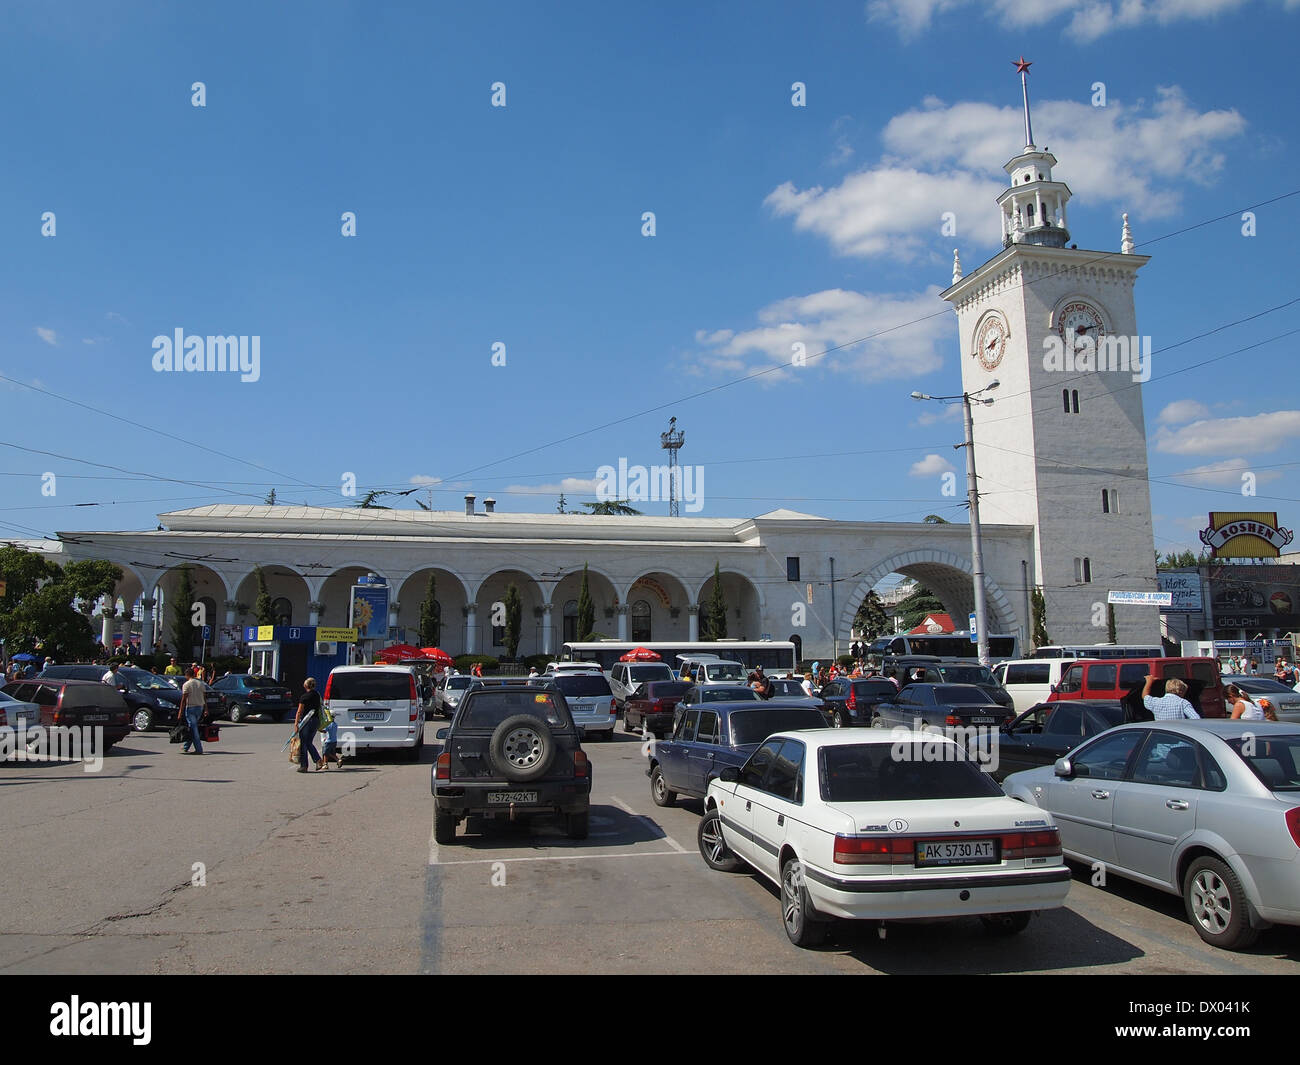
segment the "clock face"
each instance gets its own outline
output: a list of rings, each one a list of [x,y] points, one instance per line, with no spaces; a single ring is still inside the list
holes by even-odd
[[[975,355],[986,370],[993,371],[1000,363],[1004,355],[1009,331],[1005,322],[998,314],[989,314],[978,327],[975,338]]]
[[[1058,321],[1058,332],[1063,342],[1069,343],[1069,337],[1073,335],[1076,348],[1080,344],[1081,338],[1090,337],[1095,341],[1099,340],[1104,331],[1102,318],[1099,312],[1086,302],[1071,302],[1061,309]]]

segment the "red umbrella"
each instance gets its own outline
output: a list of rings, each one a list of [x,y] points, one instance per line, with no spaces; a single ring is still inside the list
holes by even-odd
[[[414,660],[421,660],[424,656],[420,649],[407,644],[396,644],[385,648],[376,653],[374,661],[390,664]]]
[[[655,652],[644,647],[637,647],[620,657],[619,661],[627,662],[644,661],[662,661],[661,656]]]
[[[442,666],[449,666],[455,663],[451,655],[439,648],[433,647],[427,647],[420,651],[421,656],[426,660],[432,661]]]

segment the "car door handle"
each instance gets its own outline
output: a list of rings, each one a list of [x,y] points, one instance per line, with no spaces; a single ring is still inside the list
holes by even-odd
[[[751,801],[746,801],[746,806],[745,808],[747,812],[751,810],[752,805]]]
[[[1092,797],[1096,799],[1106,799],[1110,797],[1109,791],[1099,789],[1091,792]]]
[[[777,826],[780,827],[784,825],[784,815],[778,814],[776,821]]]
[[[1184,800],[1169,799],[1165,804],[1169,809],[1183,811],[1189,809],[1189,803]]]

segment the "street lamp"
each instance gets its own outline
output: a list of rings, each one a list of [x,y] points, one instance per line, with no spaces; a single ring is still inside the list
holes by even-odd
[[[930,400],[947,403],[959,400],[963,402],[965,440],[963,444],[954,445],[954,449],[966,448],[968,499],[970,517],[974,603],[977,634],[977,653],[980,664],[989,665],[989,651],[986,595],[985,595],[981,529],[979,517],[977,479],[973,439],[972,402],[992,406],[993,398],[978,398],[984,393],[996,390],[1001,382],[995,379],[981,389],[952,396],[933,396],[916,391],[910,394],[914,400]]]

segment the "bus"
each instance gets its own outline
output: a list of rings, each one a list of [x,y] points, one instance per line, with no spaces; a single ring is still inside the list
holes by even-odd
[[[797,665],[795,644],[790,641],[746,641],[737,639],[714,641],[654,641],[641,643],[622,641],[570,642],[563,643],[560,660],[597,662],[602,670],[608,672],[623,655],[637,647],[643,647],[658,654],[661,660],[675,671],[680,669],[680,655],[714,655],[723,660],[737,661],[750,670],[761,665],[766,672],[775,674],[795,671]]]
[[[1096,644],[1094,645],[1050,645],[1037,648],[1030,657],[1034,658],[1053,659],[1101,658],[1105,659],[1126,658],[1158,658],[1166,656],[1162,645],[1136,645]]]
[[[978,644],[971,640],[969,632],[932,634],[902,634],[878,639],[869,646],[867,655],[869,663],[878,666],[885,655],[925,655],[952,658],[978,658]],[[989,634],[988,639],[990,661],[999,661],[1018,658],[1019,645],[1017,636],[1008,634]]]

